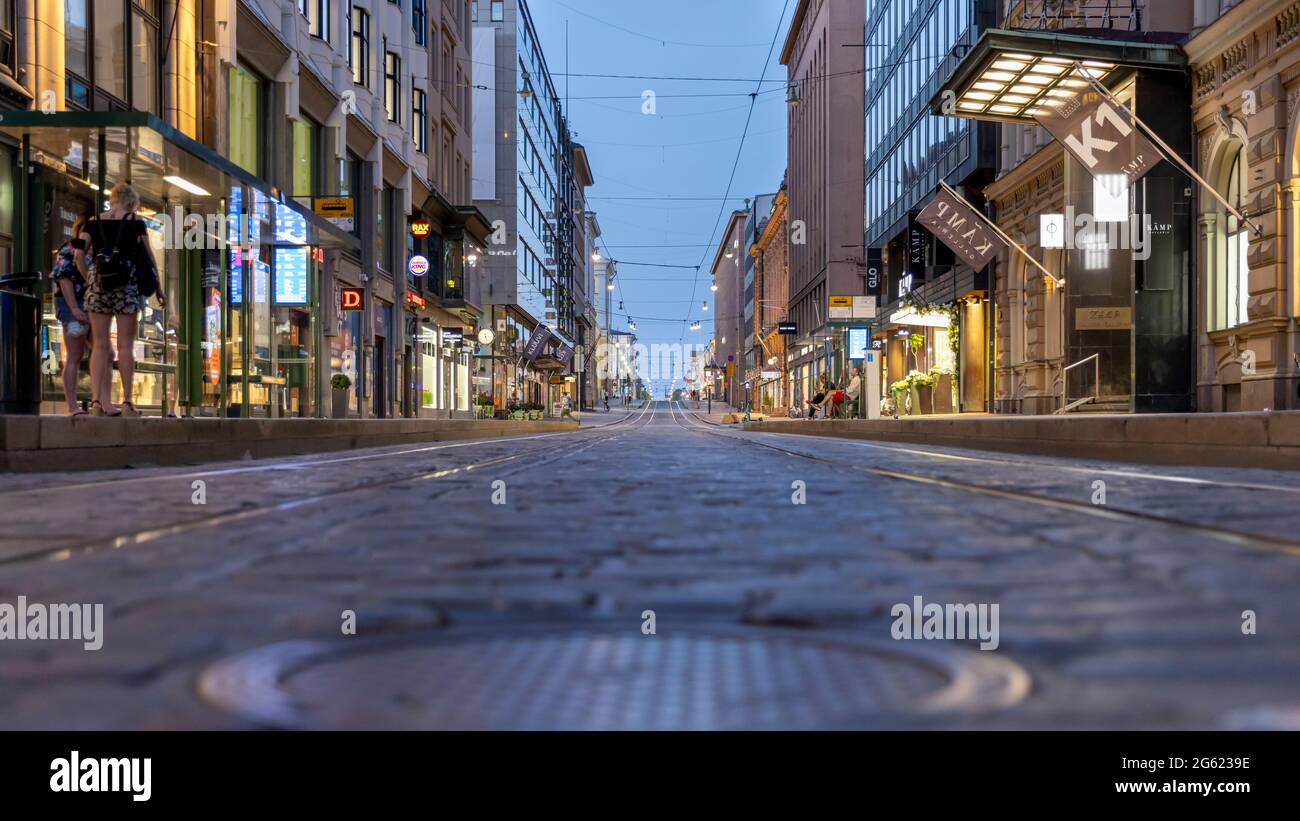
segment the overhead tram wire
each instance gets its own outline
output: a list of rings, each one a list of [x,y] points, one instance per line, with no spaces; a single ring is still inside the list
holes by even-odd
[[[768,52],[763,64],[758,83],[759,87],[751,95],[751,100],[740,142],[725,191],[725,197],[729,197],[732,188],[752,119],[755,105],[778,39],[782,30],[790,0],[785,0]],[[710,237],[711,242],[718,230],[726,210],[727,200],[723,200]],[[689,307],[687,315],[682,321],[682,330],[678,341],[683,341],[694,312]],[[698,268],[692,283],[691,300],[693,304],[698,288],[699,272]],[[709,249],[705,248],[698,267],[702,269],[708,259]]]

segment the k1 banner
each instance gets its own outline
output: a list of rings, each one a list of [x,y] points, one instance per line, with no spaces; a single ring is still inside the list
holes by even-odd
[[[1162,155],[1133,125],[1129,113],[1118,111],[1113,103],[1093,88],[1066,89],[1062,87],[1064,91],[1073,92],[1071,96],[1057,98],[1034,118],[1069,150],[1095,178],[1107,181],[1123,176],[1130,186],[1162,160]]]

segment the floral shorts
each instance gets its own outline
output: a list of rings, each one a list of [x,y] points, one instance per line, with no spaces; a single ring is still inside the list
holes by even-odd
[[[133,281],[122,287],[106,291],[101,291],[99,283],[92,278],[85,295],[85,310],[90,313],[121,315],[137,314],[144,309],[145,301],[139,291],[137,284]]]

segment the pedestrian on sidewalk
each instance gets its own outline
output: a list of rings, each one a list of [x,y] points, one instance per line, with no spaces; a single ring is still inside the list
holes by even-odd
[[[566,392],[561,399],[561,419],[568,418],[575,419],[577,418],[573,411],[573,402],[571,396]]]
[[[116,184],[109,195],[110,209],[88,221],[79,237],[86,247],[77,253],[77,266],[87,281],[85,305],[91,321],[92,345],[91,370],[94,415],[139,417],[139,413],[133,404],[135,352],[139,315],[150,296],[155,296],[160,306],[165,306],[165,297],[159,282],[145,224],[138,216],[140,197],[129,183]],[[117,344],[116,359],[124,398],[120,410],[111,402],[113,353],[110,338],[115,323]]]
[[[81,364],[90,336],[90,319],[85,310],[86,281],[77,265],[77,252],[84,251],[85,243],[80,238],[91,215],[83,214],[78,217],[72,226],[71,239],[58,249],[51,274],[57,288],[54,301],[56,317],[61,324],[64,353],[63,380],[65,399],[71,416],[81,416],[87,413],[78,407],[77,388]],[[95,387],[92,380],[92,400],[96,398],[93,392]]]

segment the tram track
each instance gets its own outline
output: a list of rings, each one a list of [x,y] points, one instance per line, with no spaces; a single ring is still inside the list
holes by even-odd
[[[737,435],[718,430],[692,416],[683,405],[683,424],[673,413],[673,420],[684,430],[740,442],[809,461],[889,479],[1017,502],[1123,524],[1155,525],[1247,548],[1300,557],[1300,542],[1271,535],[1240,530],[1111,505],[1097,505],[1021,490],[981,485],[946,476],[921,473],[890,467],[875,467],[832,458],[762,441],[751,435]],[[1248,483],[1240,483],[1144,474],[1134,471],[1110,471],[1131,479],[1184,482],[1201,487],[1218,487],[1259,491],[1273,491],[1290,494],[1297,492],[1295,488]],[[980,462],[1102,475],[1108,471],[1066,466],[973,456],[941,454],[967,461]],[[929,456],[941,456],[932,452],[909,448],[901,452]],[[896,452],[901,449],[881,448]]]
[[[176,482],[188,492],[190,479],[244,473],[263,473],[276,470],[308,470],[319,467],[332,467],[342,463],[392,459],[475,445],[486,446],[559,438],[558,442],[535,449],[437,468],[386,476],[382,479],[285,499],[277,502],[223,511],[182,521],[166,522],[108,536],[97,536],[67,544],[41,546],[0,558],[0,567],[44,560],[64,560],[74,556],[104,550],[114,550],[252,520],[270,514],[281,513],[367,494],[407,484],[430,482],[523,461],[512,469],[495,474],[499,478],[577,453],[648,425],[654,416],[653,406],[649,405],[637,413],[611,423],[589,428],[535,436],[497,438],[317,460],[302,460],[287,464],[190,472],[146,477],[135,477],[105,484],[114,487],[126,483],[164,481]],[[14,496],[52,491],[78,490],[77,486],[57,486],[0,493],[0,503]]]

